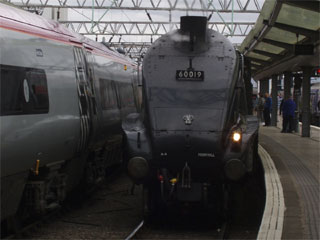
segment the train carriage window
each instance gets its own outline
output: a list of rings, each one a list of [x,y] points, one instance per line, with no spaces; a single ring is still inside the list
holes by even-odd
[[[115,84],[114,85],[113,81],[105,79],[99,79],[100,85],[100,89],[101,101],[102,109],[105,110],[118,108],[119,106],[117,99]]]
[[[33,103],[33,111],[41,111],[48,112],[49,106],[48,92],[46,76],[44,71],[42,70],[37,69],[33,69],[31,70],[26,72],[26,77],[28,81],[30,87],[29,92],[30,90],[30,99],[32,99]]]
[[[1,69],[1,109],[0,113],[2,116],[7,115],[35,114],[48,113],[49,109],[49,103],[47,83],[46,75],[44,70],[40,69],[20,67],[14,66],[0,65]]]
[[[134,107],[135,105],[134,97],[133,92],[133,88],[132,84],[123,82],[119,82],[118,85],[120,95],[121,105],[124,107]]]

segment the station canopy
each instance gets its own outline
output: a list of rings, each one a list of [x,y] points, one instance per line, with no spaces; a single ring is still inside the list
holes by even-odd
[[[271,1],[266,1],[254,27],[239,47],[240,51],[251,61],[251,67],[254,79],[259,80],[270,77],[274,74],[280,74],[286,71],[291,72],[298,71],[305,67],[311,67],[318,68],[320,55],[319,47],[320,11],[320,1],[276,0]]]
[[[179,28],[180,16],[192,15],[197,16],[206,16],[209,20],[208,27],[217,31],[228,37],[233,44],[239,46],[254,26],[265,0],[6,0],[10,3],[30,11],[58,21],[71,29],[92,39],[100,42],[103,41],[109,43],[110,47],[123,49],[127,55],[137,58],[144,54],[149,46],[160,36],[172,30]]]

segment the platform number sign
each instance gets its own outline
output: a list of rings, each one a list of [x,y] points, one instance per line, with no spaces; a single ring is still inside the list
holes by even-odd
[[[204,79],[204,71],[186,70],[177,70],[176,73],[176,80],[193,81],[203,81]]]

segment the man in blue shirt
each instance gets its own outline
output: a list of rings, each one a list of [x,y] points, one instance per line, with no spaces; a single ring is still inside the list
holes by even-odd
[[[292,99],[292,94],[291,96],[290,94],[289,99],[285,100],[282,107],[283,119],[283,127],[282,132],[284,133],[289,132],[290,134],[293,130],[294,120],[295,111],[296,109],[296,105],[295,103]]]
[[[270,126],[270,121],[271,123],[270,116],[272,104],[272,100],[267,92],[266,94],[265,92],[265,101],[263,113],[264,115],[265,125],[263,126]]]

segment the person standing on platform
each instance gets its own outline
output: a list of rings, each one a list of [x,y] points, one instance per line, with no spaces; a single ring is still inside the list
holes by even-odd
[[[293,130],[294,122],[294,118],[296,107],[296,105],[292,98],[292,94],[291,96],[290,94],[289,99],[285,100],[282,107],[283,119],[283,127],[281,132],[284,133],[289,132],[290,134]]]
[[[270,116],[272,104],[272,100],[267,92],[266,94],[265,92],[265,101],[263,113],[264,116],[265,124],[264,126],[270,126],[271,121]]]
[[[263,112],[264,108],[265,100],[262,93],[259,93],[259,96],[256,108],[257,114],[257,116],[259,123],[263,121]]]
[[[278,109],[280,109],[280,106],[283,99],[280,93],[279,92],[277,99],[278,97]]]
[[[284,99],[282,99],[280,104],[279,111],[279,115],[283,114],[282,113],[283,107]]]

